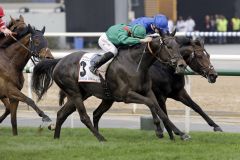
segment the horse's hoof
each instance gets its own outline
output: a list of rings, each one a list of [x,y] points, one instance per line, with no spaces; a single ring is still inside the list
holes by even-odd
[[[157,137],[163,139],[161,138],[165,138],[164,137],[163,133],[156,133],[156,135]]]
[[[44,122],[52,122],[52,121],[47,115],[43,117],[42,120]]]
[[[41,124],[38,128],[38,133],[41,133],[43,130],[43,126]]]
[[[190,135],[185,134],[181,136],[181,139],[185,141],[186,141],[191,139]]]
[[[98,138],[99,142],[106,142],[107,141],[103,136],[99,136]]]
[[[170,136],[170,140],[175,141],[175,137],[174,136]]]
[[[217,126],[219,127],[214,127],[214,131],[217,132],[222,132],[224,131],[220,128],[222,127]]]
[[[55,129],[55,124],[50,124],[49,126],[48,124],[48,128],[50,131],[54,131]]]

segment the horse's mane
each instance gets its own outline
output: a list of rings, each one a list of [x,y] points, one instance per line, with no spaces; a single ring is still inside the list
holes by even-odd
[[[178,44],[182,47],[183,46],[190,45],[191,39],[192,38],[186,37],[176,37],[176,40]]]
[[[201,37],[197,37],[194,41],[192,38],[188,37],[176,37],[177,44],[178,42],[181,48],[183,46],[191,45],[191,43],[192,41],[202,43],[204,44],[203,39]]]

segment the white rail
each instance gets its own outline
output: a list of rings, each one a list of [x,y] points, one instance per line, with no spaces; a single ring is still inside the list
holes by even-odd
[[[211,37],[227,36],[230,37],[238,37],[240,36],[240,32],[202,32],[197,31],[193,32],[178,32],[177,31],[176,36],[194,36]],[[45,36],[54,37],[60,37],[62,36],[67,37],[99,37],[105,32],[47,32],[46,31]]]
[[[210,58],[212,60],[217,60],[232,61],[240,61],[240,55],[222,55],[212,54]],[[53,51],[52,54],[55,58],[61,58],[69,54],[74,52],[76,50],[70,50],[66,51]]]

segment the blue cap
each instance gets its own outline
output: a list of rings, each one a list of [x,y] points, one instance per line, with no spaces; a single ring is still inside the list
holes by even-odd
[[[162,30],[165,31],[163,32],[168,31],[168,20],[166,16],[161,14],[157,14],[159,15],[154,16],[154,21],[153,25],[157,26],[155,27]]]

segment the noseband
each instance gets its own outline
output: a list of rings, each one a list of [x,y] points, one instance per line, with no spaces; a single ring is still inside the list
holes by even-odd
[[[36,59],[39,58],[39,54],[37,52],[35,48],[34,41],[33,43],[32,37],[35,37],[31,34],[29,42],[30,46],[30,49],[23,44],[21,42],[11,35],[10,35],[18,44],[24,48],[29,52],[31,56],[31,60],[35,66],[35,61],[39,61]]]

